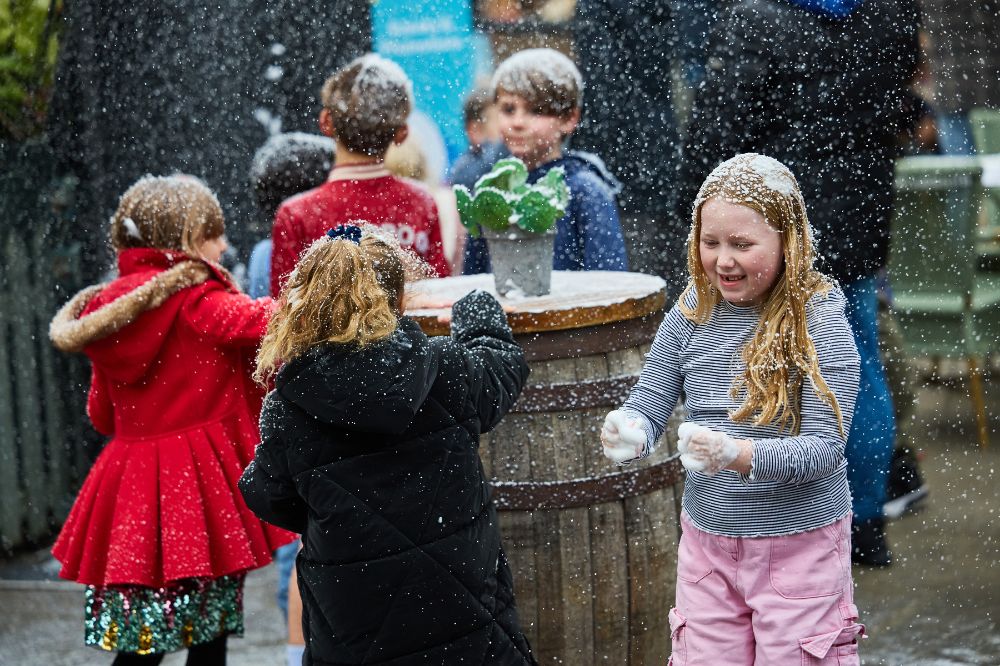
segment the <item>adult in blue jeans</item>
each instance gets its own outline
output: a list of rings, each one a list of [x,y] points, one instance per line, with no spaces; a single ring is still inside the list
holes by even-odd
[[[848,300],[848,312],[862,364],[857,404],[846,452],[853,503],[852,561],[881,567],[892,563],[884,532],[883,506],[895,435],[892,404],[878,350],[875,275],[886,264],[893,203],[894,139],[903,119],[901,100],[917,66],[919,11],[915,0],[736,0],[725,5],[711,31],[705,77],[695,96],[681,156],[669,237],[675,245],[666,251],[672,256],[683,256],[692,203],[702,181],[716,165],[738,153],[759,152],[783,162],[797,175],[819,252],[818,268],[838,280]],[[666,274],[671,290],[684,287],[678,275]]]
[[[894,409],[885,370],[880,355],[877,320],[878,309],[876,279],[872,277],[841,285],[848,302],[846,311],[861,361],[859,392],[845,454],[848,464],[848,479],[853,499],[854,524],[853,543],[855,561],[862,564],[888,565],[892,560],[885,542],[883,508],[886,498],[887,481],[896,435]]]

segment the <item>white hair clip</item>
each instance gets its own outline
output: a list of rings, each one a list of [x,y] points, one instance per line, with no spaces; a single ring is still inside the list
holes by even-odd
[[[138,240],[143,240],[139,228],[131,217],[125,217],[123,220],[123,226],[125,227],[127,235]]]

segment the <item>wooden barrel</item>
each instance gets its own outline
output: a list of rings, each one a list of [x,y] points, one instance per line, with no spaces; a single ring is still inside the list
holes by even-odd
[[[528,383],[513,410],[494,431],[483,437],[481,455],[485,470],[493,480],[505,546],[514,574],[515,593],[522,625],[541,664],[629,664],[637,666],[665,663],[669,652],[668,610],[673,603],[679,521],[681,466],[671,455],[675,442],[675,422],[653,457],[620,469],[602,456],[599,434],[606,412],[620,404],[637,379],[663,313],[665,284],[661,279],[636,273],[598,272],[554,272],[551,295],[502,302],[513,309],[507,317],[532,366]],[[495,293],[491,274],[420,282],[415,288],[431,298],[456,299],[476,288]],[[438,321],[439,310],[415,310],[408,312],[428,334],[448,334],[448,325]]]

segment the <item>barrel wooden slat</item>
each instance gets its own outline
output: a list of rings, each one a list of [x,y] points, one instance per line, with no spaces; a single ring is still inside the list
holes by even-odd
[[[534,648],[537,642],[539,621],[539,608],[538,579],[549,574],[543,569],[539,569],[534,546],[536,539],[534,516],[530,513],[505,513],[501,515],[500,522],[502,530],[504,547],[513,576],[515,599],[522,628]]]
[[[484,473],[487,478],[494,478],[493,461],[493,457],[489,454],[492,450],[490,433],[483,433],[480,437],[480,458]]]
[[[563,612],[564,634],[567,644],[564,652],[566,663],[588,666],[593,663],[594,640],[592,619],[594,598],[592,587],[593,572],[590,557],[590,530],[588,508],[582,507],[558,511],[560,526],[559,532],[561,556],[563,593],[566,598],[562,605]],[[555,413],[553,417],[558,425],[551,445],[556,454],[555,476],[560,480],[589,477],[587,447],[579,447],[586,427],[583,413],[574,410]],[[566,359],[547,362],[551,371],[550,382],[554,384],[568,383],[602,374],[601,364],[606,374],[606,364],[601,357],[584,359]]]
[[[574,408],[572,413],[576,415],[578,430],[576,434],[579,441],[585,444],[577,453],[583,464],[581,471],[581,475],[594,476],[607,473],[610,467],[608,461],[601,452],[600,439],[600,427],[609,407],[618,406],[626,393],[612,395],[610,400],[598,405],[590,405],[591,398],[583,395],[570,401],[567,406]],[[605,378],[611,376],[606,353],[574,359],[576,384],[584,385],[593,383],[595,378]]]
[[[530,513],[501,513],[500,519],[505,551],[514,576],[514,591],[522,626],[532,645],[537,634],[538,617],[537,588],[538,569],[535,559],[535,528]],[[481,445],[481,457],[489,462],[490,478],[507,478],[517,480],[529,480],[532,466],[529,442],[518,442],[518,431],[530,429],[533,416],[512,414],[505,417],[511,428],[495,429]]]
[[[678,516],[675,505],[676,460],[668,462],[669,446],[664,446],[649,459],[635,463],[624,473],[602,456],[599,431],[606,413],[620,402],[623,390],[636,381],[662,313],[662,281],[632,274],[575,274],[565,278],[579,281],[581,293],[543,303],[531,299],[511,303],[518,311],[507,313],[517,339],[523,344],[532,369],[523,405],[508,415],[482,443],[481,455],[495,485],[505,548],[509,554],[522,624],[540,664],[620,664],[630,666],[665,663],[669,648],[668,612],[672,602],[675,570],[673,559],[678,539]],[[432,297],[467,288],[471,282],[465,277],[428,282],[424,287]],[[595,287],[602,296],[587,295],[588,282],[619,280],[625,285],[619,304],[605,297],[617,287],[608,282]],[[437,312],[420,311],[415,318],[429,334],[446,332],[436,322]],[[667,437],[676,436],[673,423]]]
[[[593,621],[595,637],[595,662],[603,664],[624,664],[628,662],[630,633],[629,606],[630,596],[627,554],[608,545],[625,543],[627,536],[622,503],[604,503],[588,509],[592,533],[599,536],[591,541],[590,555],[594,571],[593,579],[594,599]]]
[[[669,633],[668,612],[674,601],[676,562],[676,555],[679,538],[677,516],[674,511],[673,490],[667,488],[644,496],[627,499],[624,504],[628,535],[628,566],[630,577],[631,617],[631,664],[664,664],[669,656]]]
[[[560,531],[558,511],[538,510],[531,512],[503,512],[501,524],[516,516],[530,519],[534,541],[523,546],[531,551],[531,557],[524,560],[533,564],[534,572],[524,572],[514,568],[515,588],[517,579],[523,575],[534,578],[536,599],[536,623],[529,636],[540,663],[557,663],[566,646],[561,608],[564,570],[561,551],[557,548],[539,548],[537,544],[558,544]],[[532,461],[529,477],[517,480],[532,480],[540,478],[555,478],[556,452],[552,443],[558,441],[560,431],[558,421],[549,413],[527,415],[518,420],[506,421],[499,426],[506,430],[509,422],[513,438],[530,448]],[[529,382],[545,384],[553,383],[556,371],[544,364],[531,364],[532,371]]]
[[[588,557],[591,567],[591,625],[594,636],[593,656],[588,655],[588,663],[601,664],[625,664],[628,659],[629,625],[629,604],[626,559],[621,547],[627,538],[621,502],[594,504],[586,509],[590,540]],[[616,468],[602,455],[600,441],[600,429],[607,411],[621,402],[617,393],[608,404],[574,411],[578,426],[577,441],[585,446],[578,449],[578,455],[584,464],[581,477],[595,478],[606,475]],[[611,369],[608,354],[596,354],[575,360],[577,379],[583,383],[595,377],[612,377],[617,375]],[[630,370],[624,369],[621,375],[630,376]]]
[[[528,546],[534,553],[536,583],[537,623],[529,637],[540,664],[561,664],[566,650],[566,638],[564,632],[562,606],[565,600],[562,590],[563,567],[561,560],[562,553],[559,547],[559,521],[558,512],[550,510],[539,510],[526,515],[531,516],[534,533],[534,542]],[[516,590],[518,579],[523,575],[533,575],[519,570],[513,570]]]
[[[649,343],[630,348],[607,353],[606,357],[609,369],[610,376],[622,376],[630,373],[634,368],[638,367],[641,369],[650,347]]]

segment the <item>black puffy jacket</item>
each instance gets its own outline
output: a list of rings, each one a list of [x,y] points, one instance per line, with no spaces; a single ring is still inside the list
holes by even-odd
[[[721,15],[713,31],[705,82],[697,92],[683,155],[675,210],[672,255],[682,261],[693,201],[704,178],[721,162],[741,152],[760,152],[785,163],[798,178],[817,239],[821,269],[845,283],[872,275],[885,263],[893,198],[894,140],[900,120],[900,98],[914,70],[918,53],[917,32],[919,13],[914,0],[867,0],[841,20],[779,0],[738,0]]]
[[[479,434],[495,426],[514,403],[529,373],[521,348],[515,343],[498,302],[486,293],[477,291],[454,304],[451,337],[429,339],[411,319],[402,318],[394,335],[362,350],[335,345],[320,345],[285,366],[276,377],[276,389],[267,396],[261,417],[262,442],[239,484],[248,504],[262,519],[303,534],[303,548],[297,559],[308,664],[376,664],[397,666],[415,664],[521,665],[535,663],[517,620],[510,570],[503,551],[497,517],[478,455]]]

